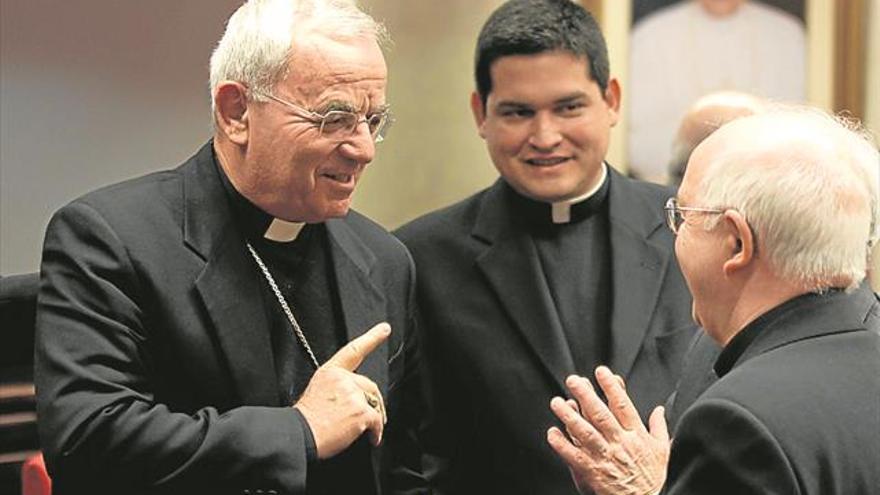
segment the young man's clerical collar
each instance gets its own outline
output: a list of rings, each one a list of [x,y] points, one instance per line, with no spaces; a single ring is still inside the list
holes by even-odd
[[[572,206],[581,203],[594,196],[604,185],[607,179],[607,173],[606,166],[603,162],[601,170],[600,180],[597,181],[596,185],[584,194],[577,197],[557,202],[551,203],[551,219],[554,224],[562,224],[572,222]]]
[[[515,214],[526,221],[526,223],[538,228],[546,228],[579,222],[591,216],[604,208],[608,194],[609,175],[605,164],[603,163],[600,177],[595,186],[585,193],[574,198],[551,203],[535,200],[519,194],[508,185],[508,198]]]

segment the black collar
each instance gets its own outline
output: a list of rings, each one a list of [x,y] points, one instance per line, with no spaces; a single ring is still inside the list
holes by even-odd
[[[739,362],[745,359],[744,355],[752,348],[757,348],[756,340],[770,336],[778,328],[782,328],[790,324],[801,315],[806,315],[811,313],[816,305],[825,305],[834,304],[837,299],[857,298],[859,294],[851,295],[846,294],[842,289],[830,289],[818,293],[814,292],[803,294],[785,302],[763,314],[751,322],[732,338],[723,349],[715,362],[714,371],[719,378],[725,375]],[[847,315],[840,314],[841,321]]]
[[[591,196],[570,206],[570,222],[555,224],[552,217],[552,204],[532,199],[522,195],[505,182],[503,195],[513,217],[521,219],[520,223],[531,231],[545,231],[563,228],[567,225],[576,224],[598,213],[603,213],[607,211],[607,202],[610,181],[608,173],[599,189]]]

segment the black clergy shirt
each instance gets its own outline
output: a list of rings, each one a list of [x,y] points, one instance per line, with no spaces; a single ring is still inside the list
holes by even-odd
[[[323,223],[305,225],[293,241],[279,242],[265,238],[265,233],[274,218],[261,210],[238,192],[218,164],[217,169],[228,195],[237,227],[258,254],[267,267],[287,302],[319,364],[323,364],[344,345],[347,339],[327,232]],[[304,391],[316,369],[304,346],[297,337],[274,292],[270,287],[255,260],[252,268],[264,282],[263,299],[270,325],[270,338],[279,388],[279,401],[281,405],[293,405]],[[354,494],[373,494],[375,490],[367,435],[363,435],[347,449],[330,459],[318,460],[313,436],[304,418],[299,415],[307,434],[307,455],[309,462],[306,485],[309,495]],[[256,328],[241,331],[264,331]]]
[[[610,326],[612,283],[608,211],[609,178],[607,174],[604,182],[594,194],[570,207],[570,221],[563,223],[553,223],[551,204],[537,201],[524,197],[508,186],[506,196],[510,206],[536,247],[541,267],[562,325],[577,372],[592,379],[594,367],[607,362],[610,346]]]

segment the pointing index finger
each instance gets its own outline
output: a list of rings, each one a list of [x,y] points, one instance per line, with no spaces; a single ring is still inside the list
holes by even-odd
[[[345,369],[349,371],[353,371],[361,364],[364,359],[389,337],[391,333],[391,327],[387,322],[383,322],[376,325],[366,332],[349,342],[338,351],[326,362],[324,366],[337,366]]]

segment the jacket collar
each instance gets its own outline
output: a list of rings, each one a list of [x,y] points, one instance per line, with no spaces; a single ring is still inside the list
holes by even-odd
[[[564,377],[576,372],[559,317],[552,302],[534,245],[504,201],[507,187],[500,178],[483,196],[471,236],[487,245],[476,262],[508,313],[553,382],[564,392]],[[635,182],[609,168],[609,223],[612,254],[613,306],[611,321],[612,342],[609,365],[625,376],[630,370],[647,332],[672,255],[669,242],[661,242],[657,237],[663,223],[661,204],[652,204],[636,188]]]
[[[184,241],[206,264],[195,282],[196,290],[204,304],[213,326],[221,353],[225,356],[239,400],[245,404],[275,405],[278,400],[278,388],[265,308],[276,302],[264,300],[263,280],[257,267],[247,251],[244,236],[233,219],[234,214],[222,184],[211,141],[181,168],[184,179]],[[349,339],[364,332],[374,324],[386,319],[384,297],[370,277],[376,257],[342,219],[326,221],[340,302]],[[365,360],[359,371],[373,379],[382,390],[387,386],[387,346],[382,346]]]
[[[863,284],[851,294],[839,289],[821,293],[808,293],[790,300],[772,309],[752,322],[740,331],[722,351],[717,360],[714,367],[716,374],[720,377],[752,358],[775,349],[803,340],[831,334],[863,329],[869,326],[877,327],[878,309],[877,297],[867,284]]]

